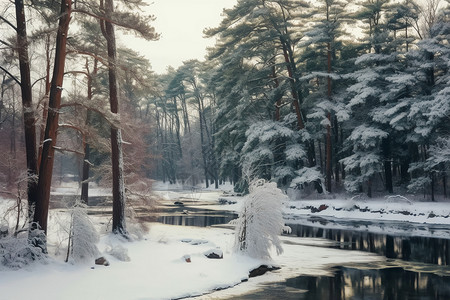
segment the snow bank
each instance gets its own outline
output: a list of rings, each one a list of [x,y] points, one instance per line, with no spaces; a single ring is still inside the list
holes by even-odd
[[[0,299],[30,299],[38,294],[47,299],[169,299],[197,295],[217,289],[236,285],[248,277],[249,270],[258,266],[262,262],[241,256],[230,254],[231,245],[233,238],[231,230],[206,228],[182,227],[158,224],[151,224],[151,231],[144,240],[135,242],[127,242],[110,235],[103,236],[98,248],[105,253],[110,249],[121,247],[127,248],[130,261],[126,262],[120,260],[111,255],[105,255],[111,266],[95,266],[93,262],[89,264],[73,265],[54,260],[45,265],[39,264],[25,269],[14,271],[0,271]],[[203,253],[215,247],[219,247],[224,250],[224,259],[208,259]],[[184,241],[193,239],[209,241],[206,243],[188,243]],[[188,254],[191,258],[191,262],[187,263],[184,258]]]
[[[294,216],[303,215],[311,215],[351,220],[393,221],[426,224],[443,224],[450,225],[450,204],[445,202],[415,202],[401,196],[393,196],[382,199],[367,200],[354,198],[350,199],[303,200],[301,201],[290,201],[284,211],[288,215]]]

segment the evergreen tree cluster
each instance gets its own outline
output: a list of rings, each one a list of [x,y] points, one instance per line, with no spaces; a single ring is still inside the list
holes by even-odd
[[[449,166],[448,151],[450,100],[448,82],[450,61],[448,3],[443,1],[438,5],[433,1],[418,2],[410,1],[369,0],[357,1],[323,0],[314,2],[295,0],[239,0],[233,8],[224,10],[220,26],[204,30],[205,36],[218,39],[204,62],[187,62],[177,70],[171,70],[161,81],[161,95],[156,102],[160,143],[161,167],[154,175],[159,178],[174,180],[196,177],[195,184],[202,176],[208,181],[231,180],[238,191],[247,191],[249,182],[254,178],[276,181],[279,187],[332,192],[344,191],[372,193],[421,192],[435,199],[435,194],[446,195],[447,174]]]

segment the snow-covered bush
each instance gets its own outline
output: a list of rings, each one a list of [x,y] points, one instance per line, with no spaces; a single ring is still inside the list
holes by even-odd
[[[235,235],[235,251],[244,253],[250,257],[262,259],[270,259],[270,251],[272,247],[275,247],[277,254],[281,254],[283,251],[279,237],[283,230],[290,229],[284,225],[284,221],[282,215],[282,205],[283,201],[287,200],[287,196],[278,188],[275,182],[267,182],[264,180],[260,179],[253,181],[250,185],[250,194],[246,196],[243,207],[239,215],[238,219],[232,222],[236,224]]]
[[[131,259],[128,254],[128,249],[121,244],[119,243],[113,243],[115,244],[111,244],[106,250],[106,253],[112,256],[121,261],[130,261]]]
[[[46,257],[42,252],[41,248],[32,245],[32,239],[31,242],[28,238],[27,232],[23,232],[17,236],[14,235],[0,236],[0,271],[3,267],[11,269],[19,269],[24,267],[36,261],[40,261],[45,259]],[[37,235],[39,231],[42,235],[43,232],[38,230],[34,230]]]
[[[95,228],[87,214],[87,205],[79,201],[78,200],[72,208],[72,221],[69,240],[69,248],[67,261],[75,263],[87,261],[94,259],[99,255],[99,251],[96,245],[99,240],[99,236]]]

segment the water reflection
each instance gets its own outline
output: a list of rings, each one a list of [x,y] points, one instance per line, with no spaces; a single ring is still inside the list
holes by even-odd
[[[450,240],[446,239],[425,237],[403,236],[395,236],[368,232],[326,228],[321,228],[298,224],[289,224],[292,230],[292,234],[301,237],[316,237],[330,239],[338,242],[338,248],[345,249],[367,251],[384,255],[388,258],[396,258],[408,261],[415,261],[440,265],[450,265]]]
[[[286,280],[286,286],[307,290],[302,299],[334,299],[336,300],[345,299],[450,299],[450,277],[441,277],[437,275],[407,271],[401,268],[391,268],[376,270],[366,270],[343,268],[338,268],[335,273],[334,277],[310,277],[302,276]]]
[[[163,215],[158,217],[157,221],[164,224],[176,225],[185,226],[194,226],[203,227],[221,224],[226,224],[237,217],[237,215],[233,213],[221,212],[210,210],[201,210],[190,208],[187,210],[179,210],[168,215]]]
[[[248,299],[302,299],[306,300],[329,299],[335,300],[350,299],[365,299],[369,300],[380,299],[392,300],[396,299],[413,300],[420,299],[425,300],[430,299],[450,299],[450,277],[446,276],[440,276],[432,274],[407,271],[401,268],[390,268],[373,270],[364,270],[340,267],[335,269],[334,276],[301,276],[288,279],[282,283],[274,283],[263,286],[263,290],[249,294],[240,296],[239,299],[243,300]]]

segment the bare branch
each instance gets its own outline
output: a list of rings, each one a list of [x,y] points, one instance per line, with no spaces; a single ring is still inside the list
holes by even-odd
[[[67,107],[72,107],[79,106],[92,111],[96,112],[103,117],[105,121],[106,121],[112,126],[117,126],[119,122],[115,117],[111,117],[111,112],[106,110],[102,110],[98,107],[89,106],[84,103],[76,102],[69,102],[71,103],[67,103],[61,104],[60,108]]]
[[[8,75],[20,86],[22,85],[20,81],[13,75],[7,70],[1,66],[0,67],[1,71],[2,70]]]
[[[77,154],[81,156],[84,156],[84,152],[75,150],[73,149],[57,147],[55,145],[54,149],[57,151],[62,152],[69,152]]]
[[[91,75],[85,71],[67,71],[69,72],[65,72],[64,75],[73,74],[80,74],[84,75],[88,77]]]
[[[34,87],[35,84],[40,81],[46,79],[46,76],[40,78],[36,80],[35,80],[31,86],[32,87]]]
[[[7,42],[3,40],[0,40],[0,44],[1,43],[5,45],[10,48],[14,48],[13,45],[12,45]]]
[[[58,124],[58,131],[60,127],[61,128],[66,128],[73,129],[79,132],[83,135],[85,135],[85,130],[84,130],[81,128],[77,126],[71,124],[65,123],[63,124]]]
[[[96,55],[92,53],[87,51],[75,50],[70,50],[72,51],[67,51],[67,54],[78,54],[87,55],[92,57],[96,59],[100,62],[105,66],[108,66],[108,62],[105,62],[105,60],[103,58]]]
[[[6,19],[0,15],[0,20],[2,20],[11,27],[17,32],[17,27],[15,26],[10,22]]]

